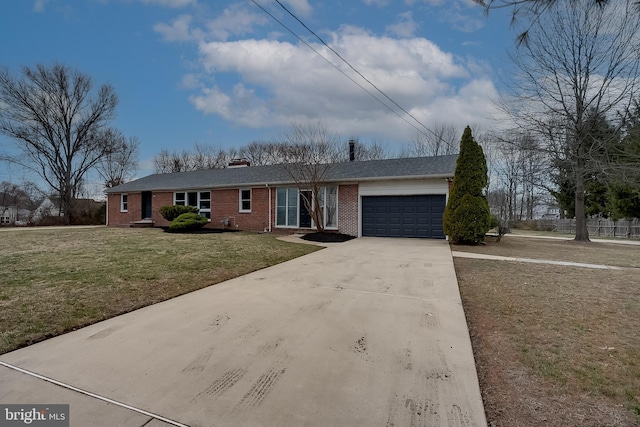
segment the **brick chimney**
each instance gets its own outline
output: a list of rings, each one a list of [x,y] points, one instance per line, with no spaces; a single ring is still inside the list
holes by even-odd
[[[250,166],[250,162],[246,159],[234,159],[229,163],[228,168],[233,168],[248,167]]]
[[[355,140],[349,140],[349,161],[351,162],[355,161]]]

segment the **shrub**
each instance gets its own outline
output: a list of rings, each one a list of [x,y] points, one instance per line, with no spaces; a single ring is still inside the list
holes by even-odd
[[[159,211],[162,216],[168,221],[172,221],[179,217],[181,214],[188,213],[198,213],[198,208],[191,206],[171,205],[167,205],[161,207]]]
[[[497,241],[500,242],[503,236],[511,231],[510,224],[509,226],[509,221],[501,217],[492,214],[490,220],[490,229],[496,229],[497,233]]]
[[[488,175],[485,157],[481,147],[473,138],[471,130],[467,125],[463,134],[460,145],[460,153],[457,160],[453,183],[443,218],[443,225],[445,233],[456,243],[473,244],[483,241],[486,233],[490,228],[491,216],[487,200],[483,193],[488,181]]]
[[[474,196],[465,194],[456,209],[451,213],[455,220],[450,223],[449,234],[456,243],[469,244],[475,244],[483,241],[486,233],[490,228],[490,214],[488,206],[483,196]]]
[[[207,218],[203,217],[196,213],[190,212],[180,215],[171,222],[169,228],[170,231],[189,231],[196,230],[203,227],[208,222]]]

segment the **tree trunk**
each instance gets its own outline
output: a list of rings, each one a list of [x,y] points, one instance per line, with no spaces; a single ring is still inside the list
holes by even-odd
[[[576,171],[576,182],[575,205],[576,231],[575,238],[576,241],[590,241],[589,236],[586,219],[585,204],[584,172],[583,160],[579,159],[577,162]]]
[[[317,232],[324,232],[324,226],[323,209],[319,201],[319,192],[321,189],[320,187],[316,187],[312,193],[313,203],[313,216],[316,227]]]

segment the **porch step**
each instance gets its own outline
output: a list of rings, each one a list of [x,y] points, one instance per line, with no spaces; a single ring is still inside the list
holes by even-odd
[[[144,219],[142,220],[134,221],[130,222],[130,227],[138,228],[153,227],[155,222],[151,219]]]

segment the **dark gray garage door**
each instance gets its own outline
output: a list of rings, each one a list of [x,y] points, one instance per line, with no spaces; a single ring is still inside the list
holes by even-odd
[[[446,201],[445,195],[417,195],[413,196],[366,196],[362,198],[362,235],[377,237],[411,237],[444,239],[445,237],[442,226],[442,219]]]

